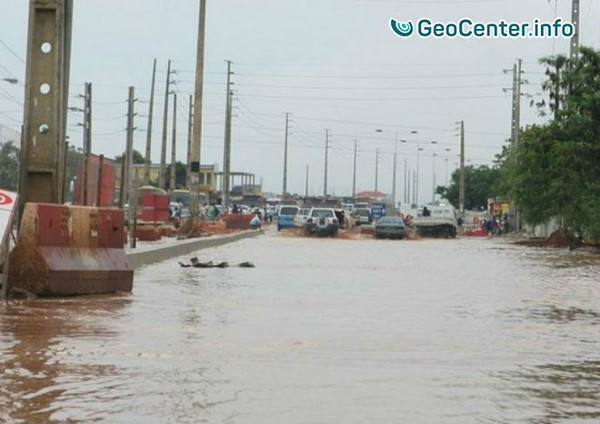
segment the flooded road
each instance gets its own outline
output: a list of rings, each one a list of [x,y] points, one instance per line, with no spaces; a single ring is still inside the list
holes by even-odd
[[[527,248],[501,240],[481,239],[400,241],[307,239],[282,237],[272,233],[196,254],[201,261],[253,262],[257,268],[197,269],[179,267],[174,259],[137,271],[133,295],[26,302],[0,306],[0,422],[15,423],[81,422],[134,423],[424,423],[596,423],[600,422],[600,257],[589,253]]]

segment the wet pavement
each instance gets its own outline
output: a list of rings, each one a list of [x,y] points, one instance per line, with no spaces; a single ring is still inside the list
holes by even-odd
[[[513,245],[502,239],[478,239],[397,241],[288,238],[269,231],[266,235],[141,268],[137,273],[133,294],[12,303],[0,307],[0,422],[13,423],[273,423],[599,423],[600,415],[600,256],[591,252],[541,249]],[[199,269],[178,267],[177,262],[195,255],[202,261],[254,262],[256,268]]]

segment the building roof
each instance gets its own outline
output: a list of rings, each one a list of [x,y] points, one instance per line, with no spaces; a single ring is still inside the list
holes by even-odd
[[[356,193],[355,197],[358,198],[383,198],[387,195],[385,193],[378,191],[363,191]]]

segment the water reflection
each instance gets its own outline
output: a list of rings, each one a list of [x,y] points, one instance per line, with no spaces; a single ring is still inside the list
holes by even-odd
[[[102,377],[114,378],[119,373],[114,365],[94,365],[85,362],[78,364],[78,358],[90,353],[82,351],[83,346],[79,342],[105,340],[115,336],[115,332],[99,318],[105,315],[118,315],[129,302],[129,298],[107,297],[93,297],[82,299],[12,302],[0,306],[0,331],[4,342],[0,348],[1,383],[0,388],[0,422],[22,423],[49,423],[58,422],[56,416],[60,415],[61,403],[70,398],[75,399],[89,390],[93,392],[98,391],[97,378]]]
[[[504,391],[513,402],[513,406],[520,406],[522,411],[530,411],[528,415],[523,417],[526,422],[537,424],[565,422],[582,422],[597,423],[600,419],[600,361],[592,360],[583,360],[546,364],[520,368],[516,370],[498,373],[498,377],[503,383]]]

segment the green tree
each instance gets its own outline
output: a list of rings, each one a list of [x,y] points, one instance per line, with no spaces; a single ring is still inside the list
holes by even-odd
[[[470,165],[465,167],[465,208],[469,210],[478,210],[481,208],[487,208],[487,199],[491,197],[498,197],[498,180],[500,177],[500,171],[496,168],[491,168],[485,165],[475,167]],[[449,186],[438,186],[435,192],[449,201],[455,208],[459,209],[459,170],[455,170],[452,174]]]
[[[144,164],[145,162],[145,157],[138,151],[134,149],[132,152],[133,158],[133,163],[136,164]],[[114,158],[114,163],[120,164],[122,163],[124,154],[120,155],[119,155]]]
[[[19,176],[19,148],[11,141],[9,141],[4,143],[0,144],[0,187],[9,190],[15,191],[17,188]]]
[[[186,186],[186,164],[185,164],[177,160],[175,169],[176,171],[175,177],[176,179],[176,187],[173,189],[181,188]],[[166,182],[167,190],[171,190],[170,183],[170,173],[171,165],[167,165],[166,170]]]
[[[597,240],[600,235],[600,174],[597,167],[600,162],[600,68],[600,51],[584,47],[580,51],[580,57],[573,61],[562,56],[541,59],[541,63],[554,66],[554,71],[547,72],[548,79],[543,85],[544,90],[551,92],[551,108],[554,113],[554,119],[545,125],[528,127],[522,132],[520,144],[503,153],[500,159],[502,179],[508,192],[518,205],[524,220],[532,224],[537,224],[556,217],[566,226],[586,236]],[[545,107],[544,102],[538,102],[538,106]]]

